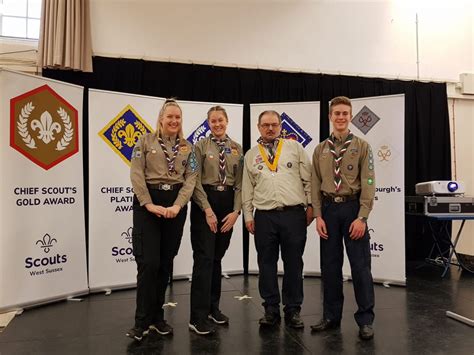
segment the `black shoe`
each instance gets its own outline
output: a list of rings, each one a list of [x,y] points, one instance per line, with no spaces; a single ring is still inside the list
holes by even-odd
[[[314,325],[311,326],[311,331],[314,332],[319,332],[334,329],[336,329],[340,327],[340,322],[338,321],[334,321],[323,319],[318,324]]]
[[[373,338],[374,336],[374,332],[372,326],[373,325],[362,325],[364,326],[360,326],[359,333],[359,337],[364,340],[369,340]]]
[[[229,318],[225,315],[219,310],[214,310],[216,311],[212,311],[208,316],[208,320],[209,319],[215,323],[221,325],[230,323],[229,322]]]
[[[189,329],[195,332],[196,334],[201,335],[210,335],[214,333],[215,332],[215,328],[209,324],[206,320],[200,320],[196,322],[190,322],[189,325]]]
[[[269,312],[265,312],[264,317],[263,317],[259,320],[259,324],[263,326],[274,326],[278,323],[280,322],[281,318],[279,314],[277,313]]]
[[[148,330],[144,330],[143,328],[137,327],[132,327],[126,334],[126,336],[135,340],[140,341],[142,340],[143,336],[144,336],[148,334]]]
[[[301,318],[299,312],[292,312],[285,315],[285,321],[287,326],[297,329],[304,328],[304,323]]]
[[[156,332],[161,335],[168,335],[173,333],[173,328],[164,320],[163,320],[149,326],[149,330],[152,330]]]

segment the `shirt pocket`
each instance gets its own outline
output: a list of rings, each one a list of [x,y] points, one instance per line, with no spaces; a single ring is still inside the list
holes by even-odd
[[[178,174],[179,175],[183,175],[186,169],[188,162],[189,153],[179,153],[176,158],[175,165],[175,169]]]
[[[343,159],[342,168],[341,166],[341,171],[345,176],[353,178],[357,177],[359,173],[358,161],[355,157],[349,156],[345,159]]]

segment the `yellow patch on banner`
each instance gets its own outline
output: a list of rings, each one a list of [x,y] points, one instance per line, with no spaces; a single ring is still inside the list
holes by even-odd
[[[128,104],[110,121],[107,124],[98,134],[111,149],[129,166],[132,158],[139,158],[140,156],[137,151],[133,154],[135,146],[141,137],[153,131],[153,130],[148,124],[138,113],[132,106]]]

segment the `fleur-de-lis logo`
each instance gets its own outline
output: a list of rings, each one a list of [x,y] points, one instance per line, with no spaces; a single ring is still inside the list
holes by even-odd
[[[297,142],[298,138],[297,135],[294,133],[287,132],[289,131],[285,129],[282,129],[281,133],[281,137],[285,139],[289,139],[296,140]]]
[[[305,147],[313,140],[308,134],[308,133],[303,130],[303,128],[298,125],[295,120],[292,119],[289,115],[282,111],[281,116],[281,138],[295,140],[301,144]]]
[[[42,239],[38,240],[36,243],[36,245],[40,244],[40,247],[45,251],[43,252],[48,253],[53,245],[53,243],[57,243],[57,241],[56,239],[51,237],[49,234],[45,234]]]
[[[133,228],[131,227],[129,227],[126,231],[121,233],[121,236],[125,238],[128,242],[130,244],[132,244],[132,236]]]
[[[39,130],[39,135],[36,137],[40,139],[46,144],[48,144],[55,139],[53,135],[55,131],[57,133],[61,132],[61,126],[58,122],[53,122],[53,119],[51,115],[47,110],[40,115],[40,120],[36,119],[32,120],[31,127],[33,131]]]
[[[124,138],[124,142],[127,146],[132,147],[134,147],[138,139],[142,134],[142,132],[135,130],[135,129],[131,123],[127,124],[124,130],[120,130],[118,133],[118,137],[120,138]]]

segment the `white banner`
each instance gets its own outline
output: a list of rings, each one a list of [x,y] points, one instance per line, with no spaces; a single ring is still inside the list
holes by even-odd
[[[133,148],[139,135],[155,130],[158,113],[165,99],[135,95],[90,89],[89,94],[89,286],[92,291],[130,287],[136,285],[136,267],[132,247],[132,209],[133,193],[130,177],[130,159]]]
[[[88,293],[86,269],[83,186],[82,131],[82,114],[83,88],[38,77],[2,70],[0,74],[0,89],[1,139],[0,160],[2,167],[0,186],[0,232],[0,311],[24,307],[62,299],[76,295]]]
[[[130,160],[136,136],[155,130],[158,114],[165,99],[159,98],[96,90],[89,90],[89,145],[90,149],[89,188],[89,282],[91,290],[99,290],[128,287],[136,285],[136,266],[131,245],[132,211],[132,200],[133,194],[130,178]],[[183,111],[183,129],[185,138],[209,134],[208,128],[205,124],[207,110],[215,103],[206,103],[178,101]],[[174,278],[187,277],[191,275],[193,262],[188,218],[184,230],[183,238],[179,252],[174,263]],[[241,242],[241,223],[236,223],[233,240],[223,262],[223,272],[230,272],[235,270],[242,271]],[[229,117],[229,133],[236,141],[241,142],[242,122],[242,105],[220,104],[227,110]],[[107,173],[102,169],[107,165]]]
[[[320,102],[297,102],[293,103],[250,104],[251,118],[251,146],[254,146],[260,134],[257,127],[258,117],[261,112],[267,110],[274,110],[280,113],[282,117],[282,130],[281,135],[286,138],[298,140],[304,147],[310,161],[314,150],[319,142],[320,120]],[[320,275],[320,267],[319,240],[315,236],[315,226],[313,222],[308,228],[305,252],[303,257],[304,263],[304,273],[308,275]],[[249,261],[249,272],[258,272],[257,257],[252,234],[250,236]],[[281,258],[278,263],[278,268],[279,272],[283,272],[283,264]]]
[[[398,95],[384,96],[356,99],[352,100],[353,119],[350,128],[354,134],[369,142],[372,148],[374,157],[376,182],[376,193],[373,210],[369,216],[368,225],[371,237],[372,273],[375,281],[382,282],[390,282],[405,285],[406,280],[405,267],[405,228],[404,197],[405,193],[404,180],[404,110],[405,95]],[[344,264],[344,274],[350,276],[350,267],[346,256]]]

